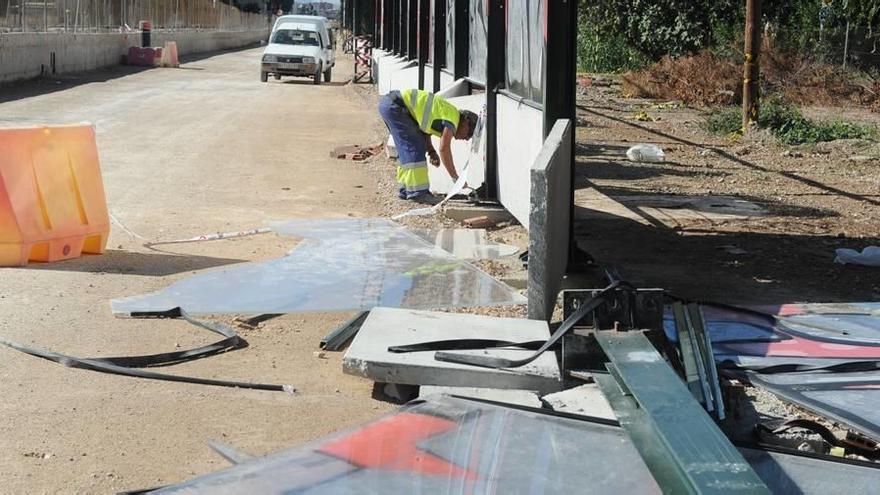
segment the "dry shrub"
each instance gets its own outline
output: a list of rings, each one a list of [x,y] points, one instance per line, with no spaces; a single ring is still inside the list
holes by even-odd
[[[677,58],[667,56],[648,68],[638,71],[626,73],[623,77],[623,93],[636,97],[683,101],[689,104],[700,106],[731,105],[741,100],[741,68],[707,51],[696,54]]]
[[[761,59],[762,92],[782,94],[788,102],[800,105],[835,106],[865,106],[880,112],[880,82],[854,70],[843,70],[840,66],[817,63],[803,56],[786,54],[765,46]],[[702,52],[697,54],[673,59],[668,57],[643,70],[628,73],[623,76],[623,89],[625,94],[637,97],[680,100],[695,106],[706,107],[741,103],[742,87],[742,66],[728,58],[722,58],[708,52]]]

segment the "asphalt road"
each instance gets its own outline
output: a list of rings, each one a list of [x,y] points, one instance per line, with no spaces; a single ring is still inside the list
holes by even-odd
[[[333,146],[375,141],[375,111],[361,95],[343,82],[351,73],[351,59],[341,58],[332,83],[314,87],[307,78],[259,83],[259,48],[215,54],[185,63],[181,69],[135,70],[124,68],[0,89],[0,124],[94,122],[109,209],[131,230],[148,239],[184,238],[205,233],[260,227],[272,219],[376,215],[380,204],[376,181],[362,165],[328,158]],[[219,379],[294,384],[301,395],[211,387],[122,377],[64,367],[1,347],[0,353],[0,493],[102,493],[167,484],[221,468],[226,465],[204,442],[217,439],[257,455],[298,444],[367,420],[392,408],[370,398],[371,383],[341,374],[341,355],[314,356],[320,338],[350,316],[346,314],[288,315],[243,333],[251,347],[160,371]],[[139,240],[114,227],[106,254],[59,263],[0,269],[0,336],[77,356],[129,355],[162,352],[211,342],[214,336],[179,321],[115,319],[110,312],[109,299],[156,290],[197,270],[278,256],[293,246],[295,240],[271,235],[146,250]]]

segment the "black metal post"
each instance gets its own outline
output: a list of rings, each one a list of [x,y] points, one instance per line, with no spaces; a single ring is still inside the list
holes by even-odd
[[[576,120],[576,72],[577,0],[548,1],[546,7],[543,88],[543,132],[546,137],[558,119],[569,119],[574,127]],[[571,179],[569,237],[570,241],[569,258],[569,267],[586,263],[577,249],[574,234],[574,204],[575,160],[573,146],[571,154]]]
[[[358,20],[359,10],[357,4],[357,0],[348,0],[352,5],[351,25],[353,39],[357,37],[361,34],[360,32]]]
[[[382,12],[383,0],[374,0],[374,27],[373,31],[374,35],[374,46],[379,48],[380,44],[379,41],[382,35]]]
[[[408,48],[409,44],[409,39],[411,34],[409,28],[410,23],[409,20],[409,0],[400,0],[401,18],[401,55],[408,58],[409,52]]]
[[[418,17],[419,21],[418,38],[418,67],[419,71],[418,78],[418,89],[425,90],[425,67],[428,57],[428,36],[430,17],[430,0],[419,0],[419,8]]]
[[[446,64],[446,0],[434,0],[434,29],[433,44],[434,48],[433,53],[433,90],[436,94],[440,89],[441,79],[441,70]]]
[[[505,43],[505,14],[504,10],[505,0],[487,0],[487,38],[486,85],[487,114],[486,129],[486,163],[485,186],[482,199],[489,200],[496,200],[498,195],[497,166],[498,162],[497,129],[497,90],[503,88],[506,62]]]
[[[391,47],[391,8],[392,0],[383,0],[382,17],[382,29],[383,33],[382,40],[382,48],[387,51],[390,51]]]
[[[408,29],[409,35],[407,49],[407,58],[411,60],[418,59],[418,14],[419,0],[407,0],[409,4]]]
[[[401,0],[391,0],[391,12],[392,34],[392,51],[395,55],[400,53],[400,11],[399,4]]]
[[[455,25],[454,34],[454,63],[453,67],[455,80],[468,76],[469,72],[469,14],[470,0],[447,0],[455,2],[454,21]]]

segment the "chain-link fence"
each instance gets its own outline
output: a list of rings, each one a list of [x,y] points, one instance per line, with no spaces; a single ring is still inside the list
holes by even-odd
[[[266,14],[242,12],[239,8],[214,0],[0,0],[0,32],[117,32],[137,29],[139,20],[150,20],[155,30],[198,29],[227,30],[231,31],[259,29],[268,26],[269,20]]]

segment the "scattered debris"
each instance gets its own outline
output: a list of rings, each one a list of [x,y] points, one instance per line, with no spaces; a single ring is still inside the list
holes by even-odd
[[[55,362],[68,367],[141,378],[227,387],[275,391],[282,391],[292,394],[296,394],[296,389],[290,385],[279,385],[229,381],[174,375],[145,371],[139,368],[162,366],[182,363],[247,346],[246,342],[230,327],[219,323],[196,320],[178,308],[158,316],[169,318],[181,318],[196,326],[224,336],[224,339],[215,343],[189,350],[158,354],[138,356],[87,358],[74,357],[24,345],[0,337],[0,343],[18,351]]]
[[[626,153],[627,158],[632,162],[649,163],[663,163],[665,160],[665,154],[661,148],[652,144],[639,144],[629,148]]]
[[[850,264],[868,266],[880,266],[880,246],[870,246],[865,248],[860,252],[855,250],[842,248],[835,251],[836,255],[835,262],[843,265]]]
[[[330,157],[338,159],[356,161],[363,161],[370,157],[381,153],[385,146],[383,142],[370,146],[352,145],[342,146],[334,148],[330,153]]]
[[[487,216],[483,215],[464,219],[463,224],[470,228],[488,228],[495,227],[496,223]]]
[[[740,248],[734,245],[722,245],[717,248],[723,250],[727,253],[733,255],[743,255],[749,252],[744,249]]]

